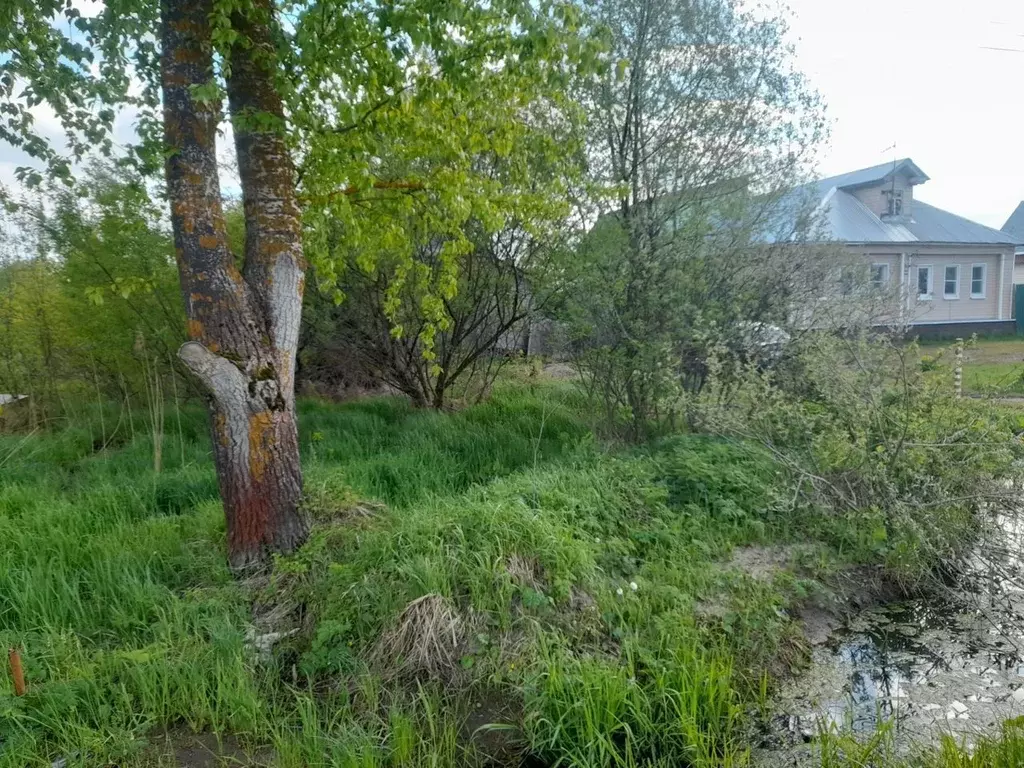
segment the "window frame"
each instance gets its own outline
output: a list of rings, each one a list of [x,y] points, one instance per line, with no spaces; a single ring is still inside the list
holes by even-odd
[[[886,205],[887,215],[897,217],[903,215],[903,189],[892,189],[883,191],[886,198]]]
[[[889,262],[872,262],[871,267],[872,272],[870,282],[872,287],[877,290],[883,290],[889,285],[891,277],[891,268]],[[874,277],[874,270],[879,267],[882,272],[880,280],[876,281]]]
[[[944,266],[943,283],[943,299],[948,300],[955,300],[959,299],[960,280],[961,271],[960,264],[949,264]],[[948,269],[955,269],[954,287],[954,291],[951,293],[946,290],[949,282]]]
[[[931,301],[934,297],[934,264],[922,264],[917,266],[916,283],[917,297],[918,301]],[[925,295],[920,292],[920,276],[921,270],[927,270],[927,285],[928,291]]]
[[[987,271],[988,264],[984,262],[980,263],[972,263],[971,268],[971,283],[969,287],[969,294],[971,299],[985,299],[987,296]],[[980,267],[982,271],[980,280],[981,284],[981,290],[978,294],[974,290],[974,270]]]

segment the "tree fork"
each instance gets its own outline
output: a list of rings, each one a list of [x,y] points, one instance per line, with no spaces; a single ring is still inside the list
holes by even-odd
[[[229,109],[233,118],[246,217],[245,270],[242,276],[228,247],[221,203],[215,143],[220,104],[195,99],[195,87],[207,84],[212,77],[211,0],[161,0],[163,43],[161,62],[165,137],[169,150],[166,171],[177,257],[191,340],[180,349],[179,356],[209,394],[214,455],[227,526],[229,563],[236,572],[264,566],[273,552],[289,553],[302,544],[309,531],[301,510],[302,481],[294,400],[294,374],[304,275],[299,215],[291,160],[283,139],[284,112],[273,83],[274,50],[270,42],[273,11],[270,1],[257,0],[250,16],[234,18],[243,41],[231,50],[231,74],[228,81]]]

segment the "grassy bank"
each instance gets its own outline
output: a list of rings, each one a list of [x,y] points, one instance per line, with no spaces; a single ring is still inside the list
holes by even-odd
[[[111,439],[114,413],[51,433],[0,438],[0,644],[22,646],[29,692],[17,698],[5,677],[0,688],[0,766],[46,765],[61,756],[71,765],[200,765],[186,748],[192,733],[229,734],[232,757],[284,766],[443,766],[497,764],[600,766],[743,766],[774,679],[800,665],[803,641],[788,609],[820,589],[818,578],[841,563],[882,561],[893,552],[877,515],[856,520],[794,506],[794,478],[773,456],[750,444],[696,435],[676,436],[641,450],[600,446],[591,435],[587,410],[571,389],[545,386],[500,392],[491,402],[456,414],[417,413],[399,400],[379,399],[343,405],[301,404],[301,429],[314,534],[300,554],[280,561],[269,579],[236,583],[224,566],[222,521],[202,413],[187,411],[166,439],[164,471],[154,475],[147,435],[120,431]],[[730,556],[746,544],[785,551],[792,568],[776,575]]]

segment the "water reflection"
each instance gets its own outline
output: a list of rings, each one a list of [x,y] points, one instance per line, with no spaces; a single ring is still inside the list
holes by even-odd
[[[840,684],[834,695],[821,697],[812,718],[825,727],[871,733],[884,721],[892,723],[898,731],[908,729],[916,739],[935,725],[943,730],[996,725],[1002,719],[1024,711],[1024,659],[1020,650],[1024,645],[1024,570],[1021,555],[1024,538],[1024,522],[1018,515],[992,515],[996,535],[986,537],[969,559],[963,574],[941,596],[910,600],[861,614],[831,640],[824,663],[838,669]]]

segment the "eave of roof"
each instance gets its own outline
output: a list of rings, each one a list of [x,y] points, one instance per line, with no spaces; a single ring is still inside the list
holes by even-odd
[[[884,182],[894,174],[903,171],[907,172],[911,179],[912,183],[918,184],[929,180],[928,176],[909,158],[903,158],[890,163],[886,163],[818,180],[817,184],[822,193],[833,187],[841,189],[856,189]]]

